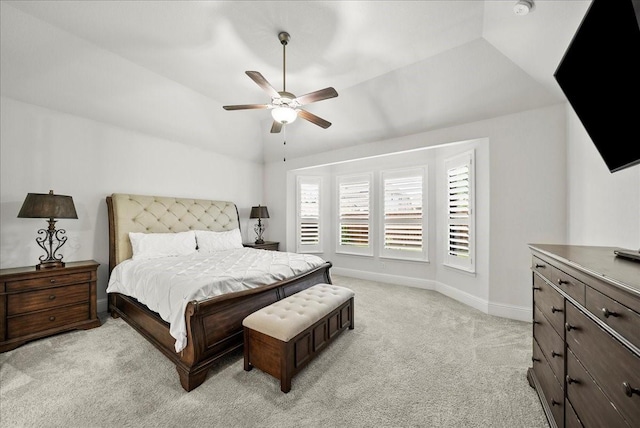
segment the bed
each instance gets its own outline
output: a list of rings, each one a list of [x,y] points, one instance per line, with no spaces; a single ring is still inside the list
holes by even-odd
[[[175,364],[181,385],[187,392],[203,384],[209,370],[219,359],[243,346],[242,320],[248,315],[272,303],[318,283],[331,283],[330,273],[331,263],[324,260],[322,264],[288,278],[246,289],[188,302],[184,310],[184,322],[186,333],[186,344],[180,352],[176,352],[176,340],[170,333],[171,325],[155,312],[134,298],[123,293],[108,292],[109,310],[113,318],[122,318]],[[234,202],[114,193],[106,198],[109,222],[109,271],[110,275],[118,265],[132,258],[133,252],[128,233],[179,233],[194,230],[221,232],[239,229],[239,216]],[[256,252],[266,252],[266,250],[245,249]]]

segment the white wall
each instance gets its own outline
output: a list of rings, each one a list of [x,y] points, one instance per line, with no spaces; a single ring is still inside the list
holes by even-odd
[[[526,320],[531,320],[530,265],[531,258],[528,244],[537,242],[564,243],[566,239],[567,202],[566,185],[565,105],[529,111],[444,129],[332,151],[309,157],[265,164],[265,200],[271,212],[269,237],[285,243],[285,248],[291,247],[292,242],[287,232],[287,194],[279,190],[287,187],[287,173],[296,169],[425,147],[432,147],[444,144],[486,138],[489,142],[488,165],[489,187],[477,190],[489,203],[483,214],[488,226],[478,238],[488,246],[483,255],[478,255],[480,263],[488,266],[488,270],[473,277],[451,270],[437,269],[436,288],[477,308],[493,314]],[[441,264],[441,260],[436,259],[431,262]]]
[[[112,193],[127,193],[229,200],[238,205],[245,242],[253,239],[252,223],[248,224],[250,207],[262,202],[262,179],[263,169],[261,164],[237,159],[155,137],[2,97],[0,108],[0,268],[37,265],[39,256],[45,253],[36,245],[37,230],[47,226],[45,219],[20,219],[16,217],[27,193],[46,193],[51,189],[58,193],[72,196],[78,213],[78,220],[59,220],[57,226],[66,230],[68,241],[60,252],[66,261],[93,259],[100,262],[98,288],[99,310],[106,310],[106,293],[108,266],[108,224],[105,198]]]
[[[568,218],[568,242],[572,244],[620,247],[636,250],[640,249],[640,165],[635,166],[611,173],[571,107],[567,104],[568,186],[569,207]],[[639,144],[630,135],[627,144]]]

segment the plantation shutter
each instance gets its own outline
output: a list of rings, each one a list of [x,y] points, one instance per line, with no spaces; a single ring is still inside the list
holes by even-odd
[[[346,178],[339,180],[338,190],[339,216],[339,243],[338,248],[348,248],[347,252],[352,251],[367,253],[370,246],[370,191],[371,179],[367,175],[366,177],[350,178]]]
[[[449,161],[446,168],[447,192],[447,260],[448,264],[468,270],[473,269],[474,264],[473,257],[473,212],[472,205],[473,197],[472,193],[473,181],[471,154],[467,154]]]
[[[423,178],[421,174],[397,178],[384,178],[384,249],[391,250],[414,251],[422,251],[423,245]]]
[[[320,205],[320,179],[316,177],[298,177],[297,235],[297,251],[302,253],[307,252],[321,252]]]

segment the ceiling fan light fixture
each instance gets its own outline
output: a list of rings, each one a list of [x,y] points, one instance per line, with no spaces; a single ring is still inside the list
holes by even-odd
[[[297,111],[290,107],[286,106],[282,106],[280,107],[276,107],[271,110],[272,117],[276,121],[283,124],[289,124],[295,121],[297,117]]]
[[[531,11],[532,11],[534,7],[534,3],[533,0],[520,0],[515,4],[514,9],[514,13],[517,15],[522,16],[526,15]]]

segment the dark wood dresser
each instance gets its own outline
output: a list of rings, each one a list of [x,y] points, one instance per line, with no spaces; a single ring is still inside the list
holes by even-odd
[[[614,248],[581,246],[531,244],[532,253],[533,315],[533,363],[527,374],[530,385],[536,389],[551,427],[640,427],[640,263],[614,256]]]
[[[18,347],[29,341],[74,329],[87,329],[100,326],[100,321],[97,316],[97,299],[96,288],[98,263],[94,261],[67,262],[65,268],[38,270],[33,266],[28,267],[0,269],[0,352],[8,351]]]

